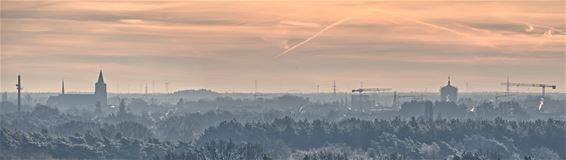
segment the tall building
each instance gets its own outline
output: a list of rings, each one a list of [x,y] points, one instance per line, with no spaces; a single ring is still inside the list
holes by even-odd
[[[455,87],[451,85],[450,77],[448,77],[448,84],[445,86],[440,88],[441,100],[441,101],[446,102],[456,102],[458,97],[458,89]]]
[[[66,107],[94,107],[98,103],[103,107],[107,106],[107,95],[106,84],[104,81],[102,70],[101,69],[97,81],[95,84],[95,90],[94,94],[71,94],[65,93],[64,88],[64,82],[62,82],[62,91],[60,95],[54,96],[50,96],[48,100],[47,99],[47,104],[51,106]]]

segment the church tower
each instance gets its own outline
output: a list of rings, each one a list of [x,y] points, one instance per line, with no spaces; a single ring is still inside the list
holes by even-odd
[[[107,105],[107,94],[106,83],[104,82],[102,70],[101,69],[98,77],[98,81],[95,84],[95,97],[97,102],[99,102],[102,107],[108,106]]]

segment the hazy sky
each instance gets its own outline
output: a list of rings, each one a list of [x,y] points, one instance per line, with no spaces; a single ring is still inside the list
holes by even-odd
[[[61,1],[57,2],[27,2],[1,1],[1,90],[14,92],[17,73],[22,73],[25,91],[32,92],[60,92],[60,80],[65,79],[66,91],[93,92],[98,70],[103,68],[110,92],[142,92],[146,82],[151,90],[154,81],[156,92],[164,92],[164,82],[169,82],[170,90],[207,88],[219,91],[253,92],[254,80],[258,81],[258,90],[264,92],[315,92],[318,83],[321,91],[331,91],[332,80],[336,80],[339,91],[346,91],[358,87],[363,80],[364,87],[389,87],[401,91],[435,91],[446,82],[447,76],[452,76],[453,82],[462,91],[504,91],[504,86],[499,85],[509,74],[511,81],[524,82],[551,83],[559,85],[558,91],[564,91],[565,77],[565,1],[522,1],[518,2],[496,1],[443,2],[439,1],[386,2],[245,2],[146,2],[94,2]]]

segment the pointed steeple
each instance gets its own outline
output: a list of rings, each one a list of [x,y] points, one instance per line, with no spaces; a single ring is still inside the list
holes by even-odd
[[[450,76],[448,76],[448,85],[452,85],[449,83],[451,83],[450,80]]]
[[[103,69],[101,69],[99,74],[97,83],[104,83],[103,75],[102,70]]]
[[[96,101],[100,102],[102,107],[103,107],[107,106],[107,94],[106,83],[104,83],[103,74],[101,69],[99,75],[98,80],[95,84],[95,93]]]

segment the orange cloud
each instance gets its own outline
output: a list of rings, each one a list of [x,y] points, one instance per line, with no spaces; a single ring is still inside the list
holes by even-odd
[[[414,2],[369,2],[284,2],[137,2],[133,1],[115,2],[98,1],[94,2],[64,1],[48,2],[24,2],[8,1],[2,3],[2,17],[1,90],[12,89],[14,73],[25,73],[28,78],[57,82],[64,76],[90,77],[77,69],[94,70],[103,67],[110,72],[115,69],[114,82],[130,81],[139,85],[151,80],[172,82],[179,86],[204,87],[221,90],[248,90],[243,83],[263,79],[273,86],[282,85],[286,87],[271,87],[272,90],[289,90],[284,88],[302,88],[308,83],[334,78],[356,87],[361,78],[369,84],[384,84],[377,75],[387,75],[392,88],[400,88],[402,83],[420,84],[419,79],[441,77],[456,72],[487,85],[500,74],[533,75],[537,78],[523,77],[525,81],[536,81],[541,77],[564,83],[564,47],[565,30],[563,2],[552,1],[488,2]],[[29,91],[57,91],[58,85],[37,82]],[[285,58],[273,59],[273,56],[293,53],[297,53]],[[432,88],[438,85],[428,82],[424,86]],[[89,90],[89,84],[78,90]],[[401,73],[416,74],[412,78]],[[90,79],[85,79],[83,83],[90,84]],[[131,75],[125,78],[119,73]],[[314,81],[313,76],[322,77]]]

